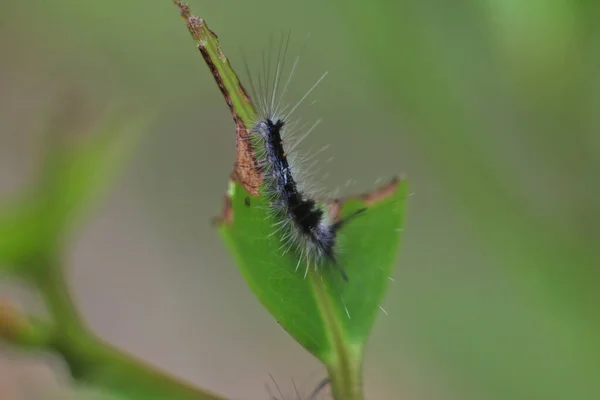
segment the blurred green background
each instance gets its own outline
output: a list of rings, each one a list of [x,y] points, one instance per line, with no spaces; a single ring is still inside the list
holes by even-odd
[[[521,2],[512,0],[288,1],[193,1],[192,11],[206,19],[244,82],[243,53],[257,74],[270,38],[291,30],[293,56],[307,43],[289,98],[298,100],[325,69],[330,72],[313,97],[319,101],[301,114],[303,120],[325,119],[303,148],[308,150],[331,144],[318,163],[328,174],[319,183],[333,192],[349,194],[372,188],[378,180],[405,172],[413,189],[401,255],[385,304],[368,345],[365,366],[367,399],[600,399],[600,371],[600,205],[600,7],[596,1],[536,0]],[[2,1],[0,10],[0,196],[7,197],[24,188],[33,177],[43,151],[40,131],[65,92],[76,91],[85,99],[86,118],[100,120],[105,106],[116,101],[154,115],[154,122],[131,161],[100,206],[73,236],[68,249],[69,278],[82,313],[96,332],[113,343],[177,375],[234,399],[265,399],[269,373],[292,394],[291,378],[307,392],[324,374],[323,369],[278,326],[251,294],[209,222],[219,211],[234,157],[234,127],[220,94],[173,5],[168,0],[83,2],[38,0],[27,2]],[[9,400],[35,398],[35,392],[67,385],[61,363],[5,349],[0,354],[0,398]],[[28,309],[41,311],[39,298],[14,282],[2,282],[0,293],[21,301]]]

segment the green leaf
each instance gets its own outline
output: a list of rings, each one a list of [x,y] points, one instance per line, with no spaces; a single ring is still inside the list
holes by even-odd
[[[49,143],[39,179],[33,184],[29,191],[11,202],[0,207],[0,264],[5,272],[24,272],[18,270],[28,265],[35,265],[37,261],[56,249],[71,226],[73,221],[80,218],[106,188],[132,148],[143,126],[141,118],[123,114],[113,114],[89,132],[77,134],[53,131],[48,134]]]
[[[277,222],[268,210],[269,206],[261,192],[263,177],[258,167],[250,133],[256,121],[256,110],[220,47],[217,37],[208,27],[204,20],[191,14],[188,6],[178,0],[173,0],[178,7],[190,33],[229,107],[236,127],[236,161],[220,231],[222,236],[234,253],[242,273],[258,298],[284,328],[303,346],[327,366],[333,394],[336,399],[353,400],[362,398],[362,357],[363,349],[385,291],[398,246],[403,219],[407,184],[395,181],[372,194],[333,203],[328,208],[342,218],[367,205],[368,210],[365,215],[355,219],[339,232],[338,245],[344,251],[337,257],[351,281],[345,285],[334,267],[309,272],[305,280],[304,265],[298,266],[298,254],[286,253],[280,248],[283,234],[273,235]]]
[[[335,393],[336,375],[347,373],[346,381],[353,380],[360,385],[360,373],[363,349],[382,301],[393,267],[402,230],[408,185],[403,181],[393,182],[370,195],[347,199],[341,202],[341,218],[363,207],[369,208],[364,214],[354,219],[339,232],[340,263],[349,277],[349,283],[344,283],[336,269],[328,266],[316,272],[312,270],[304,278],[305,264],[296,270],[299,255],[291,251],[284,255],[281,249],[281,235],[273,234],[276,221],[269,212],[265,197],[253,197],[238,183],[231,183],[229,194],[230,203],[226,208],[220,230],[221,235],[234,253],[239,268],[256,296],[287,332],[328,367],[333,388]],[[355,385],[344,385],[349,389]]]

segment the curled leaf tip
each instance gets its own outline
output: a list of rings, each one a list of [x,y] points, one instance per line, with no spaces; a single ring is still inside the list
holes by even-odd
[[[330,218],[335,222],[339,221],[341,216],[342,203],[342,199],[333,199],[333,200],[329,202],[327,211]]]
[[[212,221],[213,226],[217,226],[218,227],[224,224],[230,226],[233,221],[233,212],[232,199],[230,193],[225,194],[223,209],[221,215],[213,218]]]
[[[399,177],[394,177],[387,183],[381,186],[375,190],[370,192],[364,193],[358,196],[357,197],[363,201],[367,205],[371,205],[383,200],[393,195],[395,192],[401,180]]]
[[[232,181],[239,182],[252,196],[260,197],[260,186],[263,182],[263,178],[259,169],[255,153],[251,143],[251,138],[248,129],[242,120],[234,117],[236,129],[236,158],[234,168],[231,175]]]
[[[239,182],[252,196],[260,197],[260,186],[263,180],[261,173],[255,165],[255,159],[253,150],[250,145],[248,139],[242,139],[239,135],[237,139],[236,160],[234,169],[231,175],[231,179],[236,182]]]
[[[361,194],[327,200],[323,200],[327,205],[328,214],[332,221],[339,221],[341,217],[341,213],[344,203],[349,200],[361,200],[365,205],[370,206],[393,195],[402,179],[398,177],[394,177],[387,183],[372,191],[363,193]]]

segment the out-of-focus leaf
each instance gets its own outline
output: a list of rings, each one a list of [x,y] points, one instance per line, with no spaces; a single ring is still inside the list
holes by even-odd
[[[597,78],[598,57],[593,37],[597,37],[597,2],[552,0],[540,2],[490,1],[484,7],[474,2],[376,2],[366,10],[361,1],[338,1],[337,11],[345,17],[358,57],[368,65],[373,80],[381,84],[381,95],[390,100],[390,108],[417,133],[410,138],[421,147],[426,164],[436,169],[455,208],[464,210],[464,224],[476,228],[477,242],[471,244],[491,262],[481,264],[481,271],[505,268],[512,280],[511,285],[516,294],[499,305],[482,297],[484,281],[476,282],[472,294],[465,290],[458,295],[450,282],[442,291],[427,289],[413,294],[420,307],[411,317],[405,316],[402,323],[424,342],[422,351],[431,354],[436,368],[444,368],[454,382],[464,379],[480,389],[474,398],[525,399],[600,398],[599,372],[598,259],[596,247],[597,194],[597,155],[586,138],[598,136],[598,122],[590,117],[598,94]],[[466,260],[449,258],[437,266],[436,274],[457,270]]]
[[[11,203],[0,206],[0,266],[13,272],[48,254],[58,245],[74,221],[85,212],[105,189],[133,147],[144,125],[142,119],[136,116],[116,114],[106,119],[89,133],[74,135],[66,135],[62,132],[51,132],[49,136],[50,143],[39,179],[34,183],[29,191]]]

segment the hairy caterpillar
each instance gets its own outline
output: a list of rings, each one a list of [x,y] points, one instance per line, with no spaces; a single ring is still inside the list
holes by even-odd
[[[280,42],[273,83],[270,82],[270,60],[265,68],[263,75],[259,80],[259,91],[258,93],[248,72],[253,94],[259,106],[259,114],[251,130],[254,147],[259,167],[264,179],[264,192],[267,196],[277,221],[274,233],[281,232],[284,252],[294,248],[298,255],[297,271],[303,260],[306,264],[305,277],[312,264],[316,268],[326,262],[336,267],[344,280],[348,281],[347,275],[336,259],[336,241],[339,230],[350,220],[367,209],[363,208],[346,218],[333,221],[329,216],[325,205],[320,204],[306,191],[301,189],[295,175],[295,166],[288,155],[317,125],[319,121],[312,126],[293,146],[286,147],[287,142],[284,138],[290,125],[289,120],[292,114],[310,94],[327,74],[323,74],[299,101],[288,112],[287,107],[281,107],[281,103],[292,79],[299,61],[299,55],[295,60],[283,89],[278,94],[289,42],[289,36]]]
[[[342,266],[337,262],[336,253],[337,236],[341,228],[353,218],[367,209],[363,208],[343,219],[333,220],[329,215],[326,204],[318,201],[298,184],[293,164],[288,155],[317,125],[318,121],[289,149],[284,143],[290,127],[295,125],[288,120],[293,113],[310,94],[325,76],[325,73],[292,108],[281,107],[281,102],[288,89],[300,58],[296,57],[283,90],[279,91],[290,36],[280,42],[274,78],[271,80],[271,66],[270,57],[263,70],[263,75],[258,78],[258,92],[248,72],[255,102],[254,107],[258,112],[254,121],[243,121],[234,103],[231,90],[241,91],[245,101],[250,103],[250,98],[218,46],[216,35],[210,31],[202,19],[191,15],[187,5],[178,0],[172,0],[179,8],[193,38],[198,41],[198,47],[230,110],[236,127],[238,141],[243,138],[249,138],[252,144],[254,165],[240,168],[237,163],[235,173],[252,181],[253,190],[256,186],[256,172],[261,176],[262,192],[269,202],[271,212],[276,220],[273,234],[281,233],[283,255],[292,249],[298,256],[296,271],[305,262],[305,278],[311,266],[316,270],[321,266],[328,264],[335,266],[344,280],[348,282],[348,277]],[[226,66],[234,76],[230,76],[225,80],[217,63]],[[211,56],[207,46],[215,46],[218,53],[218,60]]]

